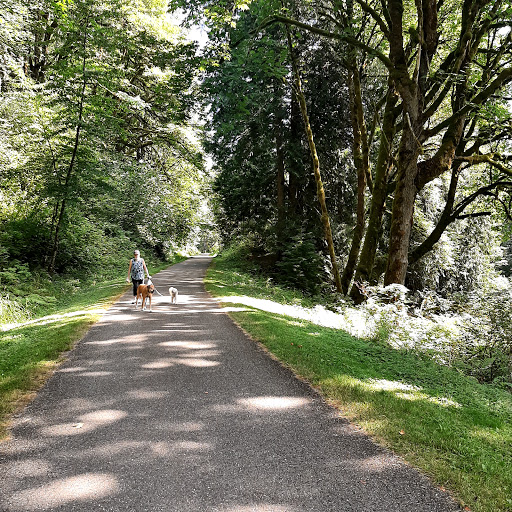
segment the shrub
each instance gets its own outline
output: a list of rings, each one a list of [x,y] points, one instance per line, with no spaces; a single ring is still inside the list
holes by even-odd
[[[280,283],[304,291],[309,295],[318,293],[324,284],[327,278],[327,273],[325,267],[324,259],[315,246],[315,242],[312,236],[303,232],[301,232],[285,240],[281,245],[281,250],[276,265],[275,280]]]
[[[0,324],[19,323],[24,322],[30,319],[30,314],[27,308],[15,300],[11,299],[8,294],[4,295],[0,295]]]
[[[492,382],[502,384],[512,389],[512,289],[508,288],[479,296],[474,294],[468,308],[471,314],[466,321],[461,343],[457,346],[456,355],[456,365],[466,373],[475,377],[481,382]]]

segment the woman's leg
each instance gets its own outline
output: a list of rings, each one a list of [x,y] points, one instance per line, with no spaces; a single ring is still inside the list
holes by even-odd
[[[132,303],[134,303],[136,302],[137,290],[139,285],[142,284],[143,281],[141,280],[137,280],[132,278],[133,294],[134,298]]]

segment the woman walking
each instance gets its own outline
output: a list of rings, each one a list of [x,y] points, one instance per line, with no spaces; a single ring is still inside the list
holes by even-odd
[[[127,282],[132,281],[133,287],[133,294],[134,298],[132,303],[135,303],[137,294],[137,289],[139,285],[143,283],[144,277],[145,272],[149,280],[150,277],[144,259],[140,257],[140,251],[135,249],[134,253],[134,257],[130,259],[128,271]]]

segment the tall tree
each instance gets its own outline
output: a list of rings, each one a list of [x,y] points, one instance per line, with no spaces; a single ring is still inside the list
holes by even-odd
[[[418,191],[435,178],[450,170],[455,157],[455,150],[464,134],[464,122],[478,113],[481,108],[512,79],[512,71],[507,66],[510,45],[509,32],[501,30],[509,24],[509,8],[503,1],[478,3],[468,0],[460,6],[461,20],[458,32],[446,34],[449,45],[439,46],[441,31],[447,24],[439,23],[439,12],[444,17],[453,17],[455,5],[439,5],[435,0],[416,4],[415,12],[407,9],[401,0],[390,0],[375,9],[362,0],[357,0],[357,5],[362,12],[370,15],[377,30],[379,46],[370,46],[343,27],[343,23],[336,20],[346,17],[346,10],[330,1],[317,3],[319,13],[329,25],[334,18],[337,31],[275,14],[267,23],[278,21],[308,30],[330,38],[339,39],[376,57],[388,73],[390,91],[396,90],[399,95],[400,115],[396,117],[397,150],[393,162],[395,173],[393,188],[393,205],[385,283],[405,282],[411,229],[415,201]],[[492,71],[480,69],[479,64],[482,55],[491,51],[495,57],[488,63]],[[407,33],[405,22],[415,18],[415,26]],[[438,147],[428,147],[438,141]]]
[[[409,4],[399,0],[387,0],[374,5],[362,0],[347,1],[316,0],[286,12],[274,2],[255,0],[251,2],[218,3],[215,9],[215,29],[224,36],[217,40],[228,44],[230,30],[226,21],[235,25],[248,16],[265,8],[270,15],[245,36],[252,40],[260,38],[278,22],[324,39],[341,42],[347,74],[352,108],[353,160],[359,176],[356,226],[343,278],[343,285],[346,290],[355,272],[355,282],[376,280],[383,270],[385,284],[405,282],[410,257],[414,260],[432,248],[439,236],[453,220],[468,217],[460,208],[452,211],[453,192],[446,195],[448,213],[440,220],[436,229],[411,257],[411,232],[418,195],[427,184],[448,173],[454,174],[453,187],[457,191],[457,175],[485,162],[499,171],[491,183],[482,183],[465,198],[460,198],[459,207],[470,204],[472,198],[506,186],[505,176],[510,174],[507,155],[490,149],[496,132],[510,141],[508,130],[501,129],[505,117],[489,115],[506,100],[506,89],[511,81],[510,5],[502,0],[428,1]],[[213,7],[206,1],[194,0],[186,3],[193,14]],[[387,263],[382,271],[376,264],[377,249],[387,245]],[[355,285],[350,293],[357,300],[362,298]],[[366,195],[369,209],[368,222],[364,222]],[[387,218],[388,205],[392,216]]]

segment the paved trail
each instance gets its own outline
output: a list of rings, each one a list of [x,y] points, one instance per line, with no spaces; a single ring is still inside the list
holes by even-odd
[[[445,512],[459,510],[449,499],[415,471],[375,445],[340,418],[312,392],[271,359],[243,334],[203,289],[202,278],[211,259],[198,257],[174,266],[154,276],[155,287],[167,296],[155,297],[153,314],[133,310],[128,293],[86,335],[64,364],[16,422],[12,440],[0,445],[0,511],[20,511],[241,512],[387,512]],[[181,290],[179,303],[172,306],[166,291],[171,284]]]

